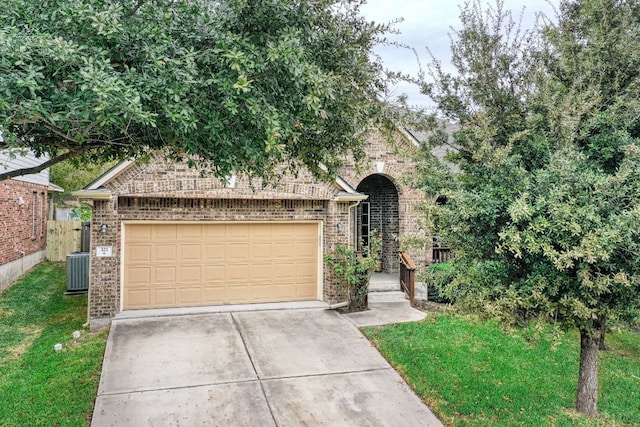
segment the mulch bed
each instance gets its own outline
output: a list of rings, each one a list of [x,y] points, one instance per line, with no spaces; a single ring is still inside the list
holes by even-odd
[[[421,299],[414,299],[414,308],[426,312],[444,313],[451,310],[451,304],[446,304],[438,303]]]

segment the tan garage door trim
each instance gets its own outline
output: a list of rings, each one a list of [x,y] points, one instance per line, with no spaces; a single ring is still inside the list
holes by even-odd
[[[125,270],[124,266],[125,260],[125,247],[127,226],[132,225],[148,225],[197,224],[206,225],[211,224],[215,225],[240,224],[313,224],[317,226],[318,248],[317,271],[317,282],[316,286],[317,292],[316,299],[322,302],[324,293],[324,274],[323,270],[324,266],[323,257],[324,252],[323,225],[323,221],[169,221],[147,220],[128,220],[121,222],[121,228],[120,273],[120,284],[119,288],[120,294],[120,311],[125,311],[124,306],[124,282]]]

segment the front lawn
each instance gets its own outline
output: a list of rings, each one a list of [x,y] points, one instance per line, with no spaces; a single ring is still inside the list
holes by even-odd
[[[0,406],[0,426],[85,426],[89,423],[97,390],[107,335],[106,331],[95,334],[82,327],[87,318],[87,296],[63,297],[66,286],[66,270],[64,264],[42,263],[13,286],[0,295],[0,395],[2,399]],[[63,343],[63,349],[57,353],[54,349],[56,343]],[[73,339],[73,331],[81,331],[80,339]]]
[[[462,316],[447,314],[431,314],[424,322],[365,328],[363,332],[406,379],[408,383],[446,425],[451,426],[636,426],[640,425],[640,335],[629,332],[607,334],[607,345],[612,349],[600,353],[600,383],[599,410],[604,417],[600,420],[588,419],[573,411],[577,385],[579,354],[579,341],[577,333],[560,334],[559,339],[551,340],[533,330],[520,330],[504,333],[496,322],[483,322]]]

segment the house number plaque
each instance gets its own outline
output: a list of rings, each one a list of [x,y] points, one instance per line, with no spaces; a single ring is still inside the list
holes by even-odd
[[[99,246],[97,247],[96,248],[96,256],[99,257],[111,257],[112,255],[112,246]]]

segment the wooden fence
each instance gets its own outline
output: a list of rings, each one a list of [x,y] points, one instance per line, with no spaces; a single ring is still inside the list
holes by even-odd
[[[66,261],[66,255],[81,250],[82,221],[55,221],[49,220],[47,223],[47,260],[55,262],[62,262]]]

